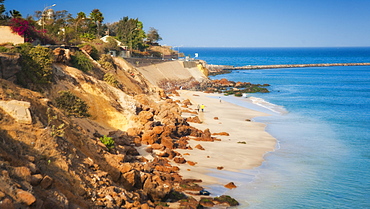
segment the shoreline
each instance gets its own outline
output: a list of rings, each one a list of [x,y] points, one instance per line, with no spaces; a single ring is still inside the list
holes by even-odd
[[[257,111],[222,100],[219,94],[212,94],[194,91],[182,90],[178,91],[180,96],[173,96],[173,99],[182,101],[189,99],[193,105],[188,105],[188,110],[195,112],[198,104],[205,104],[204,112],[199,112],[198,114],[183,112],[183,117],[191,117],[198,116],[202,123],[188,123],[196,128],[202,130],[209,129],[213,137],[222,140],[213,142],[189,140],[189,144],[194,150],[185,150],[177,149],[183,155],[187,161],[195,162],[195,165],[183,164],[176,164],[180,169],[180,174],[183,178],[198,179],[202,179],[202,185],[223,185],[227,184],[226,179],[211,176],[222,171],[241,172],[241,170],[252,169],[260,166],[265,161],[264,157],[266,153],[276,150],[277,140],[273,137],[265,130],[266,124],[252,121],[252,118],[263,116],[269,116],[269,114]],[[213,135],[222,132],[229,134],[229,136],[223,135]],[[201,145],[204,149],[203,151],[194,147]]]

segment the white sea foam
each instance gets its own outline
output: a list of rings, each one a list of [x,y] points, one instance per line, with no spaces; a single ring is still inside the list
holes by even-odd
[[[288,111],[282,106],[281,106],[268,102],[265,100],[261,98],[253,97],[249,97],[249,98],[253,104],[254,104],[269,110],[280,115],[283,115],[288,113]]]

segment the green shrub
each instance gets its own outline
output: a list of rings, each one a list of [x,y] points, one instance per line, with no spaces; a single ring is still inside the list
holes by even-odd
[[[95,39],[97,37],[95,35],[88,33],[83,33],[85,34],[81,34],[80,37],[82,40],[86,41],[90,41]]]
[[[51,83],[52,79],[53,71],[52,69],[53,57],[51,50],[47,48],[39,46],[34,47],[29,43],[19,45],[15,48],[9,50],[8,52],[16,53],[20,53],[22,57],[21,61],[21,65],[22,69],[18,77],[18,81],[24,86],[29,88],[37,86],[37,84],[47,84]]]
[[[64,110],[70,115],[81,117],[87,117],[91,116],[88,113],[88,108],[89,108],[85,102],[79,98],[68,91],[61,91],[59,92],[58,92],[60,96],[56,98],[56,102],[58,107]]]
[[[111,138],[113,137],[107,137],[105,134],[104,136],[100,138],[100,141],[110,150],[114,148],[114,143],[115,143],[113,139]]]
[[[77,51],[74,56],[73,54],[71,57],[71,62],[74,67],[81,70],[81,71],[86,72],[93,70],[93,64],[89,58],[83,53],[79,51]]]
[[[50,83],[52,78],[52,69],[53,57],[50,49],[44,47],[38,46],[36,46],[29,51],[29,55],[34,62],[35,66],[33,66],[34,68],[30,70],[35,74],[33,76],[34,80],[40,83]]]
[[[102,54],[98,62],[103,68],[109,71],[111,70],[115,70],[115,65],[113,60],[111,56],[107,54]]]
[[[120,87],[120,83],[119,82],[114,75],[110,73],[106,73],[104,76],[103,80],[114,87],[118,88]]]

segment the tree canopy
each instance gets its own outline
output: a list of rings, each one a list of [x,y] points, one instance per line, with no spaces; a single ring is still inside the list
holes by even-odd
[[[16,10],[12,10],[7,13],[3,4],[4,0],[0,0],[0,24],[12,26],[13,31],[25,37],[26,41],[32,42],[38,39],[43,43],[74,44],[78,44],[96,39],[108,34],[109,35],[114,37],[125,45],[131,50],[144,50],[147,46],[144,41],[146,40],[152,43],[156,43],[162,39],[158,33],[158,29],[151,27],[147,34],[143,29],[143,23],[138,18],[134,19],[126,16],[117,22],[103,24],[104,16],[102,12],[98,9],[93,9],[88,15],[83,12],[77,13],[75,17],[66,10],[55,11],[51,8],[45,11],[35,11],[35,15],[23,18],[20,12]]]
[[[162,40],[161,36],[159,35],[158,30],[152,27],[151,26],[147,34],[147,40],[152,43],[156,43],[161,40]]]

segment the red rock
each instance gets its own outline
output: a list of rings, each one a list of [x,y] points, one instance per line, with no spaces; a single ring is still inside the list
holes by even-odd
[[[141,183],[141,180],[139,171],[135,170],[130,170],[132,171],[123,174],[122,176],[123,176],[122,180],[123,182],[124,188],[128,190],[131,190],[138,185],[142,184]]]
[[[209,128],[205,129],[202,135],[203,138],[210,138],[211,137],[211,133],[209,129],[207,129]]]
[[[162,126],[156,126],[152,128],[154,129],[153,130],[155,134],[159,135],[163,133],[164,129],[164,127]]]
[[[144,125],[145,124],[149,121],[153,120],[153,115],[154,117],[153,113],[152,113],[148,111],[141,111],[138,115],[139,122]]]
[[[142,136],[141,140],[143,144],[148,144],[150,145],[155,143],[158,142],[159,137],[158,136],[153,130],[148,130],[150,131],[146,131]]]
[[[211,135],[216,135],[229,136],[229,133],[225,132],[221,132],[219,133],[214,133]]]
[[[187,105],[192,105],[192,104],[189,99],[187,99],[183,101],[182,100],[182,104]]]
[[[237,186],[232,182],[229,183],[223,186],[226,188],[231,189],[237,188]]]
[[[9,209],[7,208],[11,209],[15,208],[13,201],[9,198],[6,198],[1,201],[0,202],[0,208]]]
[[[221,170],[225,167],[219,166],[221,167],[217,167],[218,170]]]
[[[175,159],[174,157],[174,162],[181,164],[187,163],[186,162],[186,160],[184,158],[180,157],[176,157]]]
[[[199,123],[201,123],[201,122],[198,116],[193,116],[195,117],[189,117],[185,120],[188,122]]]
[[[48,189],[51,185],[53,183],[53,179],[49,176],[46,175],[41,181],[40,186],[44,189]]]
[[[151,148],[155,150],[161,150],[163,147],[163,145],[156,143],[155,143],[151,145]]]
[[[169,149],[173,149],[173,140],[171,138],[165,137],[167,138],[162,138],[161,140],[161,144],[167,148]]]
[[[34,174],[36,175],[32,175],[31,178],[31,185],[35,186],[39,185],[41,181],[43,178],[44,177],[40,174]]]
[[[17,199],[21,202],[29,206],[35,202],[36,200],[36,198],[29,192],[22,190],[18,189],[20,190],[17,190]]]
[[[31,180],[31,172],[29,168],[22,166],[24,167],[15,167],[14,170],[14,174],[19,177],[26,180],[26,181],[30,182]]]
[[[187,163],[191,166],[193,166],[197,164],[196,162],[191,161],[187,161]]]
[[[199,144],[194,147],[201,150],[206,150]]]

